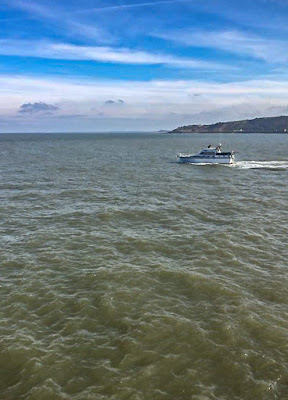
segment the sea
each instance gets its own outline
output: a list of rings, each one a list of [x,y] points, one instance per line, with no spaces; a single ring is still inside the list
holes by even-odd
[[[288,134],[182,134],[144,133],[61,133],[55,134],[0,134],[0,400],[288,400]],[[221,140],[223,150],[236,150],[235,165],[194,165],[177,163],[176,153],[194,153],[210,144],[217,145]]]

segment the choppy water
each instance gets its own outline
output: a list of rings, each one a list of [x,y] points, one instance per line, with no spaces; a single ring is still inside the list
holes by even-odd
[[[115,134],[91,135],[0,135],[0,216],[1,220],[0,299],[0,400],[125,400],[253,400],[288,399],[288,281],[287,277],[288,197],[288,135],[227,135],[222,138],[223,147],[236,150],[237,161],[234,166],[201,166],[176,164],[177,152],[195,152],[219,137],[206,135]]]

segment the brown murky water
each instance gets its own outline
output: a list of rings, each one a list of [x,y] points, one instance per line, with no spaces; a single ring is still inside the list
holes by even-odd
[[[175,162],[177,152],[196,151],[220,138],[212,135],[108,134],[56,135],[0,135],[0,225],[1,229],[0,288],[0,399],[5,400],[93,400],[167,400],[257,400],[288,399],[288,290],[287,267],[288,207],[288,135],[227,135],[222,138],[223,147],[236,149],[237,162],[234,167],[180,165]]]

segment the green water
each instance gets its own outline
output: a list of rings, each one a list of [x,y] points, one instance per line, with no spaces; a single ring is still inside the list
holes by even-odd
[[[176,164],[177,152],[195,152],[220,139],[214,135],[106,134],[57,134],[51,135],[0,135],[0,214],[1,244],[0,273],[0,400],[191,400],[288,400],[288,286],[287,269],[288,201],[288,135],[224,135],[221,139],[225,150],[236,149],[236,164],[232,166],[201,166]]]

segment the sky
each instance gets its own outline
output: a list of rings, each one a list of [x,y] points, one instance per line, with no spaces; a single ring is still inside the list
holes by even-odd
[[[282,0],[150,0],[36,0],[0,0],[0,132],[70,132],[149,131],[175,128],[181,125],[210,123],[267,116],[288,115],[288,0]]]

